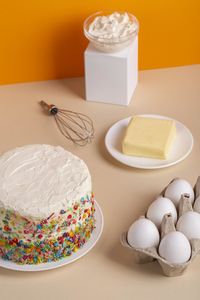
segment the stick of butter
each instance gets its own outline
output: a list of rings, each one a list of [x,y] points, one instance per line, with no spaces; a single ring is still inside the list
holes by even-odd
[[[147,117],[134,116],[131,120],[127,128],[124,138],[122,142],[122,152],[127,155],[160,159],[165,159],[167,158],[176,135],[176,128],[175,123],[173,120],[153,118]]]

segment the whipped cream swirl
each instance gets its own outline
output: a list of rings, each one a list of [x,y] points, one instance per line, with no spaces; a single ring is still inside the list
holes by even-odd
[[[97,16],[91,24],[90,23],[89,30],[89,34],[98,39],[98,40],[102,40],[107,39],[115,41],[119,40],[121,38],[125,37],[134,32],[137,31],[137,24],[130,19],[128,13],[123,13],[115,12],[111,14],[106,16]]]

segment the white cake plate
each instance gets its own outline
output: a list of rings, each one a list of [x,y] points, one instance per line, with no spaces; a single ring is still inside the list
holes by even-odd
[[[77,252],[73,253],[69,256],[60,260],[54,262],[44,263],[36,265],[21,265],[10,261],[4,260],[0,258],[0,267],[1,267],[12,270],[21,271],[43,271],[52,269],[60,267],[71,263],[77,260],[88,253],[95,245],[99,239],[102,233],[104,222],[104,220],[102,212],[100,207],[96,201],[95,202],[95,228],[92,233],[90,238]]]
[[[193,137],[191,133],[188,128],[181,123],[175,120],[175,123],[177,132],[176,137],[169,155],[169,158],[165,160],[157,159],[146,158],[133,156],[129,156],[122,153],[121,147],[123,136],[131,118],[130,117],[121,120],[114,124],[108,131],[105,138],[105,144],[108,151],[115,159],[126,165],[137,168],[146,169],[156,169],[168,167],[178,163],[186,158],[190,153],[193,147]],[[140,116],[152,118],[169,119],[174,120],[170,118],[158,115],[140,115]]]

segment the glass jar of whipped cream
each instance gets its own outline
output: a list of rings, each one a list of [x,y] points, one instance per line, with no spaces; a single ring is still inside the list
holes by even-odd
[[[116,12],[108,14],[104,14],[103,12],[97,12],[87,18],[84,22],[84,33],[86,37],[94,46],[97,49],[104,52],[116,52],[121,50],[130,45],[138,33],[139,25],[138,21],[135,16],[127,12]]]

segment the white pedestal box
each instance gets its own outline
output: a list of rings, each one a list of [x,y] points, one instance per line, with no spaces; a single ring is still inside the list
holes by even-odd
[[[136,37],[132,44],[119,52],[113,53],[107,53],[101,52],[97,50],[93,47],[91,42],[85,51],[84,55],[85,63],[85,78],[86,96],[86,100],[91,101],[106,103],[116,104],[121,105],[128,105],[132,97],[134,91],[136,87],[138,79],[138,37]]]

